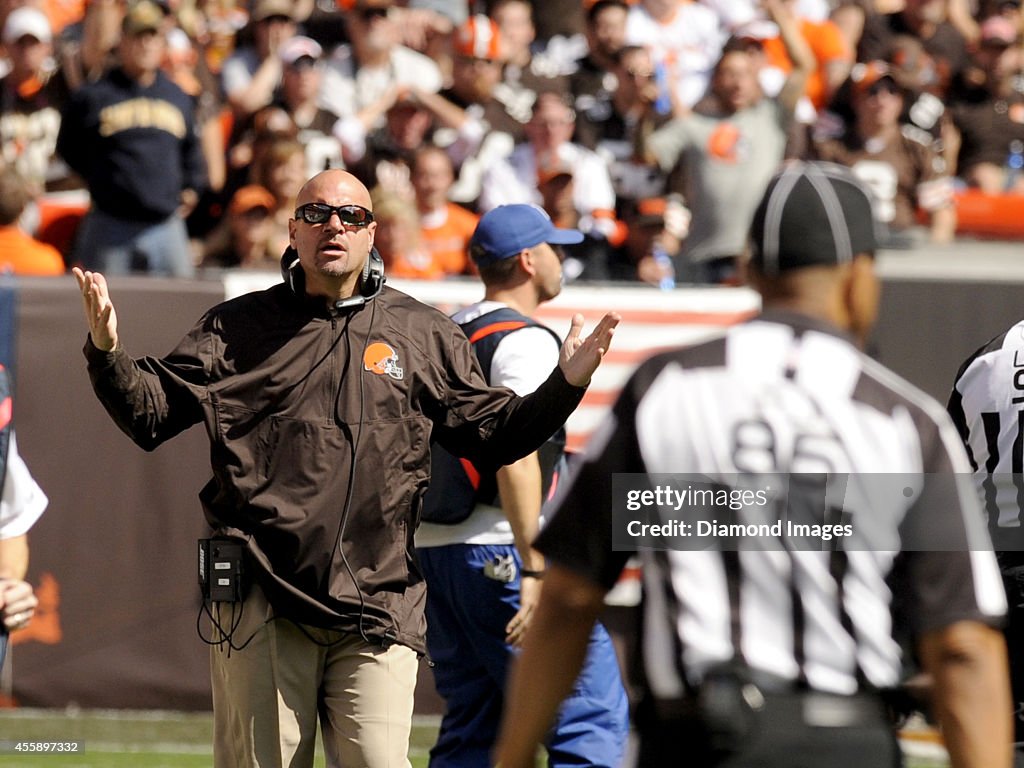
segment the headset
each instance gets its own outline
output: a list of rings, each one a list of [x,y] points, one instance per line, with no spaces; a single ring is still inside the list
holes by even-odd
[[[333,306],[339,311],[362,306],[380,294],[386,281],[383,259],[375,247],[371,247],[360,279],[359,292],[353,296],[336,301]],[[305,296],[305,274],[300,264],[298,252],[290,246],[285,249],[281,259],[281,271],[283,280],[297,296]]]

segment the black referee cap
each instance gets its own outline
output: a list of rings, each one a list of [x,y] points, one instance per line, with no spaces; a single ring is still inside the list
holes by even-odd
[[[849,262],[859,253],[872,253],[877,249],[870,197],[866,190],[847,168],[835,164],[818,162],[795,162],[788,165],[772,179],[755,213],[750,233],[751,245],[751,261],[765,275],[776,275],[784,271],[818,265],[834,265]]]

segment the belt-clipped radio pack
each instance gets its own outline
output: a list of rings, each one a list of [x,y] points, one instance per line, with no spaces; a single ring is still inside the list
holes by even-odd
[[[224,537],[198,539],[198,552],[199,582],[204,600],[218,602],[241,602],[243,598],[243,563],[244,545],[240,540]]]

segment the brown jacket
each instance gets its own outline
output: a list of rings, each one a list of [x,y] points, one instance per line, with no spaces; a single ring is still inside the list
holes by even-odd
[[[415,558],[413,538],[429,477],[431,436],[453,452],[493,466],[509,463],[536,449],[559,428],[581,399],[584,390],[568,385],[558,368],[534,394],[521,399],[505,388],[489,388],[465,335],[446,315],[390,287],[361,308],[337,314],[322,300],[296,297],[284,284],[214,306],[167,357],[133,359],[121,348],[105,354],[88,342],[85,351],[95,392],[120,428],[147,451],[200,421],[210,437],[213,477],[200,495],[208,521],[217,530],[247,538],[250,567],[280,617],[424,649],[424,584]]]

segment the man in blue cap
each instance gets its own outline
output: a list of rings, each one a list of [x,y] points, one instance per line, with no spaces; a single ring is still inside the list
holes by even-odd
[[[427,584],[427,647],[434,665],[435,684],[447,706],[430,766],[487,767],[501,717],[507,667],[523,638],[539,596],[546,561],[531,545],[541,526],[541,505],[555,487],[564,463],[564,428],[536,452],[494,472],[481,471],[468,459],[453,456],[436,444],[432,449],[432,477],[415,542]],[[470,251],[485,287],[485,298],[453,315],[471,342],[488,382],[525,394],[537,388],[558,357],[559,336],[531,318],[539,305],[558,296],[562,283],[562,245],[578,243],[584,238],[578,230],[556,228],[542,208],[531,205],[504,205],[483,215],[470,242]],[[606,630],[598,624],[591,636],[588,660],[546,743],[550,765],[618,766],[628,732],[628,707],[615,652]]]

